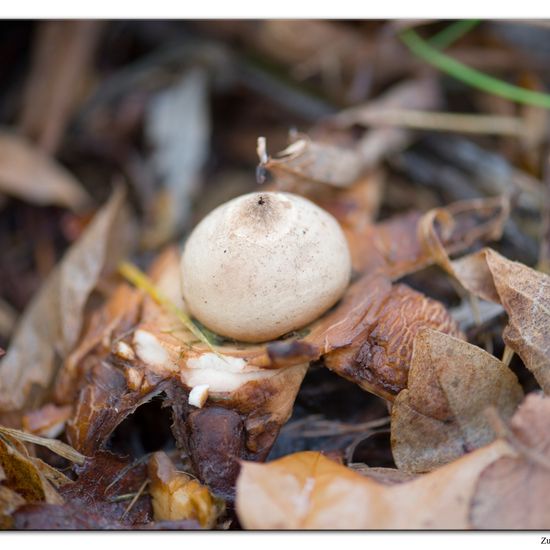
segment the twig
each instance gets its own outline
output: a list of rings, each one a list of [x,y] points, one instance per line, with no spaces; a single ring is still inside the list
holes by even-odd
[[[142,484],[124,512],[121,516],[119,521],[122,521],[130,511],[143,493],[145,489],[145,488],[149,483],[149,479],[146,479]]]
[[[58,440],[41,437],[15,429],[0,426],[0,433],[13,437],[19,440],[39,445],[47,448],[56,454],[70,461],[79,465],[83,465],[87,457],[77,451],[72,447]]]
[[[512,359],[514,355],[514,351],[507,345],[505,345],[501,362],[507,367],[509,366]]]
[[[523,137],[527,132],[524,121],[520,117],[489,115],[484,115],[401,109],[388,109],[376,110],[366,109],[357,114],[355,122],[363,125],[404,127],[415,129],[464,133],[515,136]],[[352,111],[345,111],[342,115],[349,119]],[[336,120],[340,119],[337,115]]]

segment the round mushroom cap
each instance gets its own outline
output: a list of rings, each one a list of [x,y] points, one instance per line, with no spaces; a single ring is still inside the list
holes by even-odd
[[[245,342],[260,342],[274,339],[305,326],[319,317],[340,299],[348,285],[351,272],[351,259],[346,239],[339,224],[334,217],[305,198],[290,193],[272,192],[257,192],[238,197],[220,206],[207,215],[195,228],[186,243],[181,262],[183,299],[192,315],[207,327],[218,334]]]

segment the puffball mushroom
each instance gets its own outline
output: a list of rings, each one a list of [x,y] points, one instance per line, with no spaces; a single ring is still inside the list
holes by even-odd
[[[319,317],[340,299],[348,285],[351,271],[351,259],[346,239],[340,226],[334,217],[307,199],[290,193],[274,192],[255,192],[238,197],[220,206],[207,215],[194,229],[187,241],[182,255],[181,266],[183,296],[190,313],[204,325],[218,334],[245,342],[260,342],[274,339],[305,326]]]

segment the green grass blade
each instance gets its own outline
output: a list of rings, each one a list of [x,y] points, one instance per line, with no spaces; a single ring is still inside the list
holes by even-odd
[[[474,19],[468,20],[460,20],[452,23],[428,40],[430,45],[439,50],[446,49],[478,25],[482,21]]]
[[[469,67],[442,53],[420,37],[414,30],[409,29],[400,34],[400,38],[414,54],[445,73],[473,87],[494,95],[520,103],[550,109],[550,95],[516,86],[510,84]]]

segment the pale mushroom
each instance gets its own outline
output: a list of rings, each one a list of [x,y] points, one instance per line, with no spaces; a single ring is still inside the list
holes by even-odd
[[[305,326],[319,317],[339,300],[348,286],[351,270],[351,259],[346,239],[337,221],[330,214],[303,197],[288,193],[272,192],[249,193],[217,207],[199,223],[188,239],[181,260],[182,287],[185,303],[192,315],[208,328],[221,335],[245,342],[259,342],[274,339]]]

